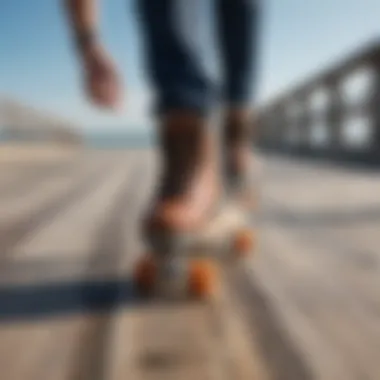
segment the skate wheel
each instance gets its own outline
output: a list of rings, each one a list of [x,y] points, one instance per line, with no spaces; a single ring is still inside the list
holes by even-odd
[[[156,281],[157,275],[157,266],[152,256],[146,256],[141,258],[139,262],[137,263],[134,274],[134,282],[139,292],[146,294],[150,293],[154,287]]]
[[[217,269],[215,263],[210,260],[206,259],[196,260],[190,263],[189,272],[188,284],[189,290],[190,295],[199,298],[206,298],[213,295],[216,290],[218,276],[217,273]]]
[[[243,229],[236,234],[233,241],[233,253],[239,257],[245,257],[251,252],[254,247],[254,239],[252,231],[248,229]]]

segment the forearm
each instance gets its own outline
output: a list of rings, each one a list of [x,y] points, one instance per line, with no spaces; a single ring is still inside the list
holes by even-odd
[[[77,45],[80,50],[84,50],[87,46],[92,44],[96,37],[98,26],[98,7],[97,0],[64,0],[64,4],[67,12],[68,17],[73,33],[74,38]]]

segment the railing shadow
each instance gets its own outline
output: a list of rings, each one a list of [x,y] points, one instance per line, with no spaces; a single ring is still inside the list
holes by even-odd
[[[30,322],[34,320],[44,319],[59,316],[78,314],[86,314],[96,312],[105,312],[110,313],[119,307],[124,306],[131,305],[138,300],[134,295],[132,281],[128,278],[124,280],[113,279],[94,281],[96,280],[86,281],[82,280],[55,282],[49,282],[41,284],[33,284],[5,286],[0,286],[0,323]]]

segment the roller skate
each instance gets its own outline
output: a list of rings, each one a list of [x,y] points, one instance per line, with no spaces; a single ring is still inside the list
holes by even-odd
[[[160,134],[164,161],[164,169],[158,194],[144,224],[146,241],[149,250],[137,262],[134,273],[134,282],[139,293],[145,296],[156,296],[173,299],[210,299],[218,292],[219,272],[217,263],[213,257],[209,255],[207,251],[196,251],[195,242],[201,229],[206,225],[218,202],[220,189],[216,167],[216,162],[213,143],[203,121],[192,115],[176,115],[165,121]]]
[[[246,131],[235,128],[235,125],[227,124],[223,130],[222,148],[224,149],[222,156],[222,168],[224,183],[224,190],[222,193],[221,203],[218,211],[204,228],[199,232],[195,243],[197,252],[206,251],[222,263],[228,265],[245,262],[245,259],[249,259],[256,246],[255,235],[252,225],[252,213],[254,207],[252,190],[257,188],[257,187],[251,174],[255,172],[249,165],[252,163],[251,159],[251,149],[249,146],[249,141],[246,135]],[[238,128],[241,124],[236,123]]]
[[[196,251],[206,251],[222,264],[234,264],[249,257],[250,254],[255,246],[254,235],[250,226],[250,222],[248,214],[236,202],[226,199],[219,211],[203,230],[199,232],[196,242]]]

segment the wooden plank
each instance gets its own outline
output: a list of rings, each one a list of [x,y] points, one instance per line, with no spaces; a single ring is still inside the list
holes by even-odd
[[[264,161],[259,253],[245,268],[223,275],[222,287],[213,312],[197,303],[167,306],[159,303],[138,303],[130,283],[130,273],[137,258],[146,249],[140,235],[139,224],[153,192],[158,168],[155,151],[137,151],[128,154],[121,152],[92,152],[81,159],[85,164],[76,177],[72,171],[59,183],[41,178],[43,189],[53,197],[65,192],[65,187],[78,186],[81,177],[96,169],[108,171],[96,183],[96,188],[89,187],[80,198],[72,198],[62,209],[37,226],[30,225],[30,234],[15,244],[0,269],[0,370],[4,379],[22,380],[26,378],[66,380],[102,380],[171,378],[220,378],[274,380],[353,380],[359,378],[377,380],[380,337],[379,309],[378,220],[375,215],[369,220],[357,213],[355,223],[345,224],[342,215],[325,225],[324,213],[336,214],[337,209],[349,210],[377,203],[379,178],[373,174],[340,170],[325,166],[275,160]],[[5,227],[43,209],[44,200],[35,189],[24,199],[12,197],[1,203],[7,215],[19,215],[2,221]],[[127,165],[139,175],[129,177]],[[215,331],[219,321],[223,330]],[[66,243],[73,235],[79,238]],[[123,175],[130,179],[125,183]]]
[[[146,303],[139,303],[130,311],[126,311],[119,316],[116,327],[118,342],[114,345],[120,349],[115,354],[110,379],[121,379],[127,372],[130,379],[205,379],[254,379],[258,378],[265,380],[265,370],[255,354],[252,346],[239,315],[231,308],[226,291],[221,289],[221,295],[208,303],[197,302],[167,303],[153,300]]]
[[[365,377],[372,380],[380,370],[375,358],[378,354],[379,334],[379,314],[374,313],[379,300],[378,267],[372,265],[370,271],[351,259],[353,254],[358,258],[366,253],[376,262],[376,239],[364,241],[362,235],[364,227],[361,220],[356,224],[350,225],[349,234],[342,218],[331,224],[322,218],[319,223],[313,224],[313,213],[323,216],[325,212],[334,214],[334,209],[348,210],[372,199],[377,192],[379,178],[374,175],[352,172],[340,172],[333,169],[310,166],[293,162],[285,164],[276,162],[269,165],[269,171],[280,170],[275,174],[269,175],[263,189],[263,208],[267,218],[263,228],[262,254],[254,269],[254,275],[266,289],[266,293],[287,333],[291,338],[317,378],[326,379],[351,379]],[[351,186],[356,191],[344,191]],[[380,223],[373,219],[370,223]]]
[[[51,256],[55,252],[59,253],[63,248],[66,256],[72,254],[78,257],[91,252],[92,245],[96,240],[97,227],[108,211],[114,199],[116,199],[119,192],[124,190],[126,181],[128,181],[129,169],[133,169],[133,160],[129,167],[123,162],[114,165],[106,171],[106,176],[99,185],[95,186],[87,193],[86,198],[67,206],[62,214],[52,220],[40,229],[35,231],[33,238],[23,241],[14,249],[12,257],[18,260],[24,257],[36,257]],[[57,247],[58,241],[65,242],[63,247]]]

